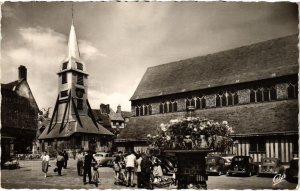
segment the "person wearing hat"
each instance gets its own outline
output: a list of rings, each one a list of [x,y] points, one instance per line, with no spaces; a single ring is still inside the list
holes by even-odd
[[[93,183],[91,181],[91,173],[92,161],[96,162],[95,158],[93,156],[91,151],[88,151],[88,153],[89,154],[85,155],[84,160],[84,168],[83,179],[83,183],[86,184],[86,175],[88,175],[89,181],[89,183]]]

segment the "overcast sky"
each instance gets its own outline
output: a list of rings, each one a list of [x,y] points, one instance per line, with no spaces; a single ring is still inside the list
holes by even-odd
[[[98,2],[94,3],[88,2],[78,2],[74,4],[74,22],[82,60],[86,63],[89,74],[89,100],[93,109],[99,108],[100,103],[110,104],[114,111],[120,103],[123,110],[130,110],[130,99],[142,77],[148,67],[229,49],[284,36],[298,33],[297,4],[287,3],[250,3],[240,2],[236,3],[220,2],[209,3],[201,2],[170,2],[132,3]],[[58,92],[58,69],[67,52],[67,43],[71,22],[71,10],[72,4],[68,2],[39,2],[9,3],[5,2],[2,6],[2,74],[2,83],[8,83],[18,78],[18,65],[25,65],[28,70],[28,82],[40,109],[54,106]]]

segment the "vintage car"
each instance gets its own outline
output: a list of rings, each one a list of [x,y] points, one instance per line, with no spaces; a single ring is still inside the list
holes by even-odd
[[[252,157],[248,156],[236,156],[232,158],[232,161],[230,166],[227,172],[228,177],[229,176],[234,175],[245,175],[250,177],[251,176],[254,174],[257,174],[258,170],[258,165],[254,163]]]
[[[259,166],[258,176],[265,175],[270,175],[283,174],[284,170],[284,167],[281,162],[280,159],[276,158],[264,158]]]
[[[98,152],[93,155],[93,156],[97,162],[99,166],[109,166],[115,158],[116,157],[113,157],[111,153],[102,152]]]
[[[225,164],[225,159],[222,158],[218,156],[208,156],[206,159],[206,174],[215,174],[220,176],[221,175],[226,173]]]
[[[294,158],[296,159],[292,159],[290,162],[290,164],[289,168],[287,168],[285,172],[286,176],[286,180],[292,182],[297,183],[298,181],[298,177],[299,165],[298,167],[299,160],[298,158]]]
[[[4,162],[3,168],[11,169],[15,169],[20,168],[18,160],[14,158],[9,159],[8,161]]]

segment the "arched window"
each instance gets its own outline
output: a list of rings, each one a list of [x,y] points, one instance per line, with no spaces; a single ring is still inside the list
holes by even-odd
[[[258,102],[262,102],[263,100],[263,92],[262,88],[261,88],[257,90],[256,95],[256,101]]]
[[[169,102],[169,112],[173,112],[173,102]]]
[[[140,115],[143,116],[144,114],[144,107],[142,106],[140,106]]]
[[[216,97],[216,107],[221,107],[221,99],[220,95],[217,94]]]
[[[149,105],[149,115],[152,115],[152,107],[153,106]]]
[[[256,91],[255,90],[251,90],[250,95],[250,102],[252,103],[256,102]]]
[[[196,109],[200,109],[201,107],[201,102],[200,98],[197,98],[196,101]]]
[[[265,101],[270,101],[270,89],[269,88],[265,88],[263,91],[264,102]]]
[[[195,99],[193,97],[191,101],[191,106],[195,107],[196,103],[195,105]]]
[[[234,101],[234,105],[238,105],[238,94],[236,92],[233,97]]]
[[[228,105],[233,105],[233,97],[231,93],[230,92],[226,95],[228,95],[227,97],[228,103],[227,101]]]
[[[163,113],[163,104],[161,102],[160,105],[159,109],[160,113]]]
[[[297,97],[296,92],[296,90],[295,85],[291,84],[289,84],[288,89],[288,98],[296,98]]]
[[[177,102],[174,102],[173,105],[173,111],[176,112],[177,112]]]
[[[147,104],[144,108],[144,115],[148,115],[148,108],[149,108]]]
[[[139,116],[140,115],[139,111],[139,107],[137,105],[136,108],[136,116]]]
[[[164,103],[164,109],[163,113],[167,113],[168,111],[168,104],[166,103]]]
[[[277,93],[275,88],[273,87],[271,87],[270,92],[271,101],[272,100],[276,100],[277,98]]]
[[[202,108],[206,108],[206,99],[204,95],[201,100],[201,106]]]
[[[223,93],[222,96],[222,104],[220,105],[224,106],[227,106],[227,95],[226,97],[227,92],[225,93]]]
[[[190,100],[188,99],[186,99],[186,110],[190,105]]]

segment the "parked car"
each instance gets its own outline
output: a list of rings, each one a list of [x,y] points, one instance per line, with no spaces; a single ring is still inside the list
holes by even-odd
[[[221,157],[225,160],[225,164],[224,168],[226,172],[227,172],[231,164],[232,160],[232,158],[235,156],[231,155],[229,156],[223,156]]]
[[[107,165],[112,164],[112,161],[116,158],[114,157],[109,153],[103,152],[98,152],[93,155],[97,162],[99,166],[109,166]]]
[[[225,159],[222,158],[218,156],[208,156],[206,159],[206,173],[209,174],[215,174],[220,176],[221,175],[226,173],[225,164]]]
[[[284,170],[284,167],[281,162],[280,159],[276,158],[264,158],[261,163],[259,167],[258,176],[263,175],[270,175],[283,174]]]
[[[231,176],[232,175],[246,175],[250,177],[251,176],[254,174],[257,174],[258,170],[258,165],[254,163],[252,157],[248,156],[236,156],[232,158],[232,161],[228,171],[227,170],[227,175]]]
[[[9,159],[8,161],[4,162],[3,168],[11,169],[15,169],[20,168],[18,160],[14,158]]]
[[[292,182],[297,183],[298,181],[298,177],[299,165],[298,167],[299,160],[298,158],[294,158],[296,159],[292,159],[290,162],[290,164],[289,168],[287,168],[285,172],[286,176],[286,180]]]

